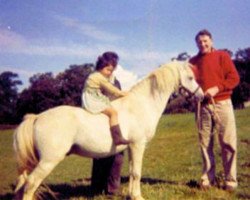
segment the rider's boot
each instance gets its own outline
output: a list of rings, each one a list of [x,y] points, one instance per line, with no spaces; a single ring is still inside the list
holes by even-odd
[[[119,145],[121,144],[125,145],[129,144],[129,141],[123,138],[123,137],[121,133],[120,127],[119,125],[115,125],[110,128],[112,137],[114,141],[115,145]]]

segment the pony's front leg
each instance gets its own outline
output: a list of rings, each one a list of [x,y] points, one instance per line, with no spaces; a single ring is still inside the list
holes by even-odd
[[[141,195],[140,182],[141,178],[142,162],[144,152],[145,148],[145,143],[134,143],[130,145],[129,150],[129,164],[130,170],[129,168],[130,173],[129,182],[129,194],[132,199],[133,200],[144,200],[144,199]]]

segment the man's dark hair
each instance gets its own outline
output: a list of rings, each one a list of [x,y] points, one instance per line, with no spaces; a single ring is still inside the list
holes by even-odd
[[[199,36],[203,36],[206,35],[210,37],[212,40],[212,34],[206,29],[202,29],[204,30],[201,30],[197,33],[195,37],[195,41],[197,41]]]

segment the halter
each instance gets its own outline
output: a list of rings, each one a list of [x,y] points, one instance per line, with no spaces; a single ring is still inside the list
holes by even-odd
[[[194,91],[194,92],[191,91],[182,85],[180,85],[179,90],[179,94],[180,94],[186,98],[187,101],[188,99],[188,101],[193,98],[200,88],[199,84],[198,86]]]

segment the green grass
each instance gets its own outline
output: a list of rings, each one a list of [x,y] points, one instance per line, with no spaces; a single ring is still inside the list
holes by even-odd
[[[150,200],[176,200],[181,199],[186,200],[190,199],[211,200],[219,200],[250,199],[250,137],[250,109],[245,109],[236,111],[236,115],[238,139],[238,176],[239,186],[236,192],[230,193],[224,191],[218,188],[214,187],[207,191],[201,191],[197,186],[200,176],[202,163],[198,143],[197,131],[195,126],[193,114],[171,115],[162,116],[158,126],[156,135],[148,145],[144,155],[141,185],[144,198]],[[70,156],[58,165],[45,181],[50,187],[54,191],[59,193],[61,199],[88,199],[89,189],[89,179],[91,171],[91,159],[88,159],[76,156]],[[13,188],[16,176],[15,161],[12,148],[12,130],[0,131],[0,199],[11,199],[13,196]],[[127,181],[128,171],[127,158],[126,158],[122,174],[122,194],[126,195],[128,183]],[[221,179],[223,173],[220,156],[220,150],[217,142],[215,146],[218,179]],[[93,198],[97,200],[106,200],[108,197],[100,195]],[[120,196],[113,199],[122,199]]]

